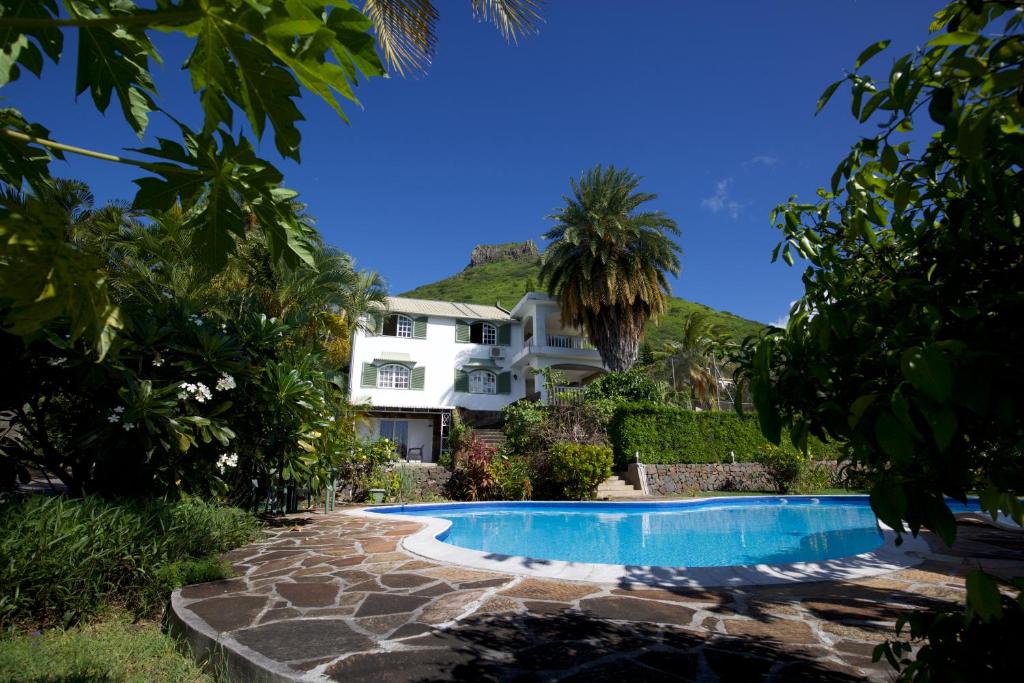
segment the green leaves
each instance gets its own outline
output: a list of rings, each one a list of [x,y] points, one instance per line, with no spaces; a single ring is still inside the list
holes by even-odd
[[[854,66],[855,70],[861,68],[867,61],[880,52],[888,47],[891,42],[890,40],[880,40],[870,45],[862,51],[855,61]]]
[[[186,226],[194,231],[198,257],[215,270],[222,268],[235,245],[235,238],[243,236],[250,224],[265,231],[272,256],[292,265],[302,261],[310,263],[309,232],[300,225],[292,199],[296,194],[279,187],[282,177],[275,167],[256,156],[253,147],[245,137],[233,138],[225,133],[215,135],[198,133],[181,126],[185,142],[184,146],[165,139],[159,139],[159,147],[137,150],[164,161],[160,163],[143,165],[156,175],[135,180],[139,188],[132,207],[162,213],[178,202],[188,210]]]
[[[836,81],[828,86],[818,100],[815,113],[820,113],[820,112],[828,102],[841,84],[847,80],[845,78]]]
[[[75,94],[79,95],[89,89],[96,108],[105,113],[112,95],[116,94],[126,121],[141,138],[148,123],[148,114],[156,107],[150,96],[156,92],[149,70],[148,59],[157,55],[155,50],[143,31],[135,28],[94,26],[87,22],[78,30],[78,49]],[[73,14],[76,18],[84,18],[77,10],[77,6],[72,2]]]
[[[20,77],[20,68],[25,68],[38,77],[43,69],[43,53],[56,63],[59,59],[63,45],[63,36],[60,30],[53,25],[21,30],[0,25],[0,87]],[[34,19],[50,19],[56,16],[59,10],[56,0],[7,0],[0,8],[0,20],[11,18]]]
[[[1002,597],[998,585],[993,577],[977,568],[966,576],[966,586],[968,594],[967,601],[968,615],[977,617],[984,621],[989,621],[999,617],[1003,612]]]
[[[904,376],[919,390],[933,400],[939,403],[945,402],[949,398],[953,383],[952,374],[949,364],[941,352],[933,348],[912,347],[904,352],[901,359],[901,369]]]
[[[359,75],[378,76],[384,73],[369,35],[370,22],[348,4],[328,9],[324,2],[248,4],[207,6],[199,18],[180,29],[197,43],[186,64],[204,110],[206,133],[232,121],[232,105],[243,111],[257,139],[261,139],[268,119],[274,131],[275,146],[282,156],[299,160],[300,134],[296,125],[303,117],[295,102],[300,96],[300,84],[326,101],[345,120],[345,115],[337,95],[356,103],[353,88]]]

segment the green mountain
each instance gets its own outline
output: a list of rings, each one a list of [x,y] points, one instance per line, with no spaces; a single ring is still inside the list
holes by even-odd
[[[492,305],[498,302],[502,307],[510,308],[528,291],[540,291],[540,257],[526,252],[523,256],[508,257],[477,263],[450,277],[418,287],[399,296],[422,299],[457,301]],[[765,325],[724,311],[718,311],[702,304],[672,297],[666,314],[647,330],[646,340],[656,348],[663,342],[678,337],[686,315],[693,312],[703,312],[724,331],[737,340],[764,329]],[[510,245],[499,245],[504,248]]]

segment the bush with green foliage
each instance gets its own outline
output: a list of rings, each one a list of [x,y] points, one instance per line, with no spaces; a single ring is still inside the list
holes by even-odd
[[[538,402],[520,400],[505,406],[502,411],[503,431],[506,439],[505,444],[505,450],[510,453],[526,455],[534,455],[542,452],[544,446],[542,433],[543,427],[548,418],[549,412],[547,408]]]
[[[41,625],[72,624],[113,602],[143,616],[162,606],[169,591],[187,582],[210,580],[227,576],[227,569],[214,555],[254,540],[261,526],[255,517],[236,508],[223,507],[194,499],[176,503],[157,501],[146,503],[109,501],[94,497],[79,499],[35,496],[9,500],[0,506],[0,598],[0,627],[18,623]]]
[[[663,398],[663,391],[656,381],[641,369],[632,369],[624,372],[610,372],[597,378],[587,386],[585,394],[587,401],[593,401],[599,399],[610,399],[616,402],[660,402]]]
[[[523,456],[510,456],[497,454],[490,459],[488,471],[491,486],[487,492],[487,498],[491,500],[507,500],[514,501],[531,499],[533,494],[532,478],[533,474],[530,458]]]
[[[767,475],[774,484],[778,493],[789,493],[795,488],[804,472],[806,465],[804,457],[794,450],[785,450],[773,445],[768,444],[755,454],[753,460],[764,468]]]
[[[647,403],[643,404],[625,404],[616,409],[608,429],[609,439],[615,451],[616,463],[621,468],[634,461],[634,454],[639,451],[642,462],[650,464],[701,463],[729,462],[733,452],[738,462],[751,461],[755,455],[765,450],[771,444],[760,432],[756,419],[752,416],[742,417],[730,412],[704,411],[693,411],[677,407]],[[838,460],[841,453],[838,445],[810,439],[809,448],[814,460]],[[793,452],[797,450],[787,444],[783,449]]]
[[[594,444],[560,443],[552,447],[549,459],[550,472],[553,480],[559,486],[564,497],[574,500],[592,499],[598,485],[612,475],[613,453],[611,447]]]

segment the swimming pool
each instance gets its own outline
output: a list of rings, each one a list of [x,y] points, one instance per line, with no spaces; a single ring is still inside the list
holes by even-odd
[[[536,502],[405,505],[368,508],[369,513],[428,522],[428,530],[409,538],[403,547],[425,556],[478,567],[591,580],[620,580],[642,566],[664,576],[701,576],[701,583],[726,576],[717,570],[730,570],[732,576],[740,576],[739,568],[756,567],[756,572],[742,582],[761,582],[759,576],[793,573],[808,576],[808,568],[848,571],[860,576],[893,570],[896,557],[903,558],[902,566],[915,563],[904,556],[909,548],[923,549],[920,540],[905,543],[902,551],[892,547],[892,532],[879,526],[866,496],[763,496],[663,502],[603,502],[581,503]],[[979,509],[975,500],[967,506],[951,502],[955,512]]]

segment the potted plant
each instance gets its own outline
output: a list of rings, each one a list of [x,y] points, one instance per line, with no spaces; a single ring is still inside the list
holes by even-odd
[[[371,478],[369,481],[369,492],[372,503],[379,504],[383,502],[387,490],[386,485],[382,477],[377,476]]]

